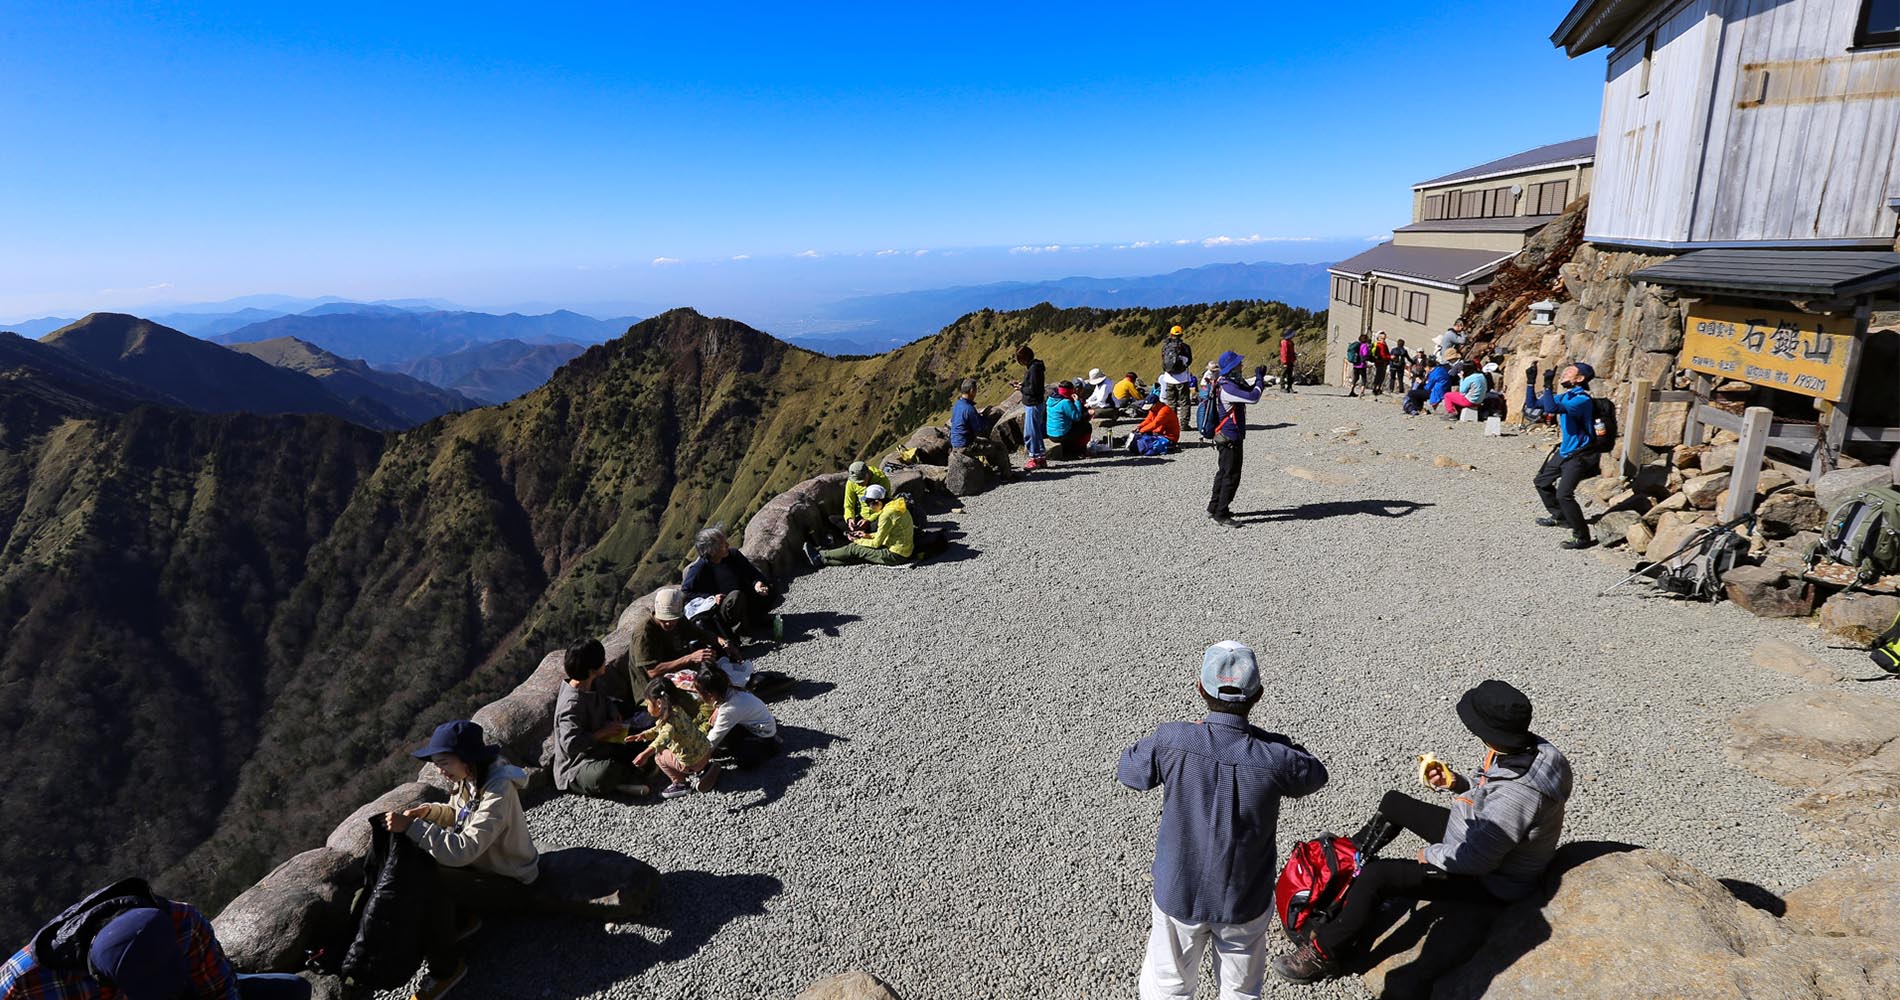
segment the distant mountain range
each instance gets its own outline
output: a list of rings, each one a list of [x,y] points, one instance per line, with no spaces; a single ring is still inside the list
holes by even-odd
[[[399,308],[331,305],[298,314],[274,317],[210,337],[218,343],[230,344],[293,337],[343,357],[360,358],[380,367],[400,366],[420,359],[463,351],[474,346],[505,340],[539,343],[563,342],[593,345],[618,336],[638,320],[628,317],[601,320],[565,310],[537,316],[456,311],[416,311]]]
[[[231,345],[231,349],[266,362],[277,368],[300,372],[317,380],[326,391],[364,412],[388,414],[387,426],[393,429],[413,426],[447,413],[477,408],[487,402],[409,375],[375,370],[365,362],[346,359],[295,338],[286,337],[273,340]],[[542,382],[558,363],[542,373]]]
[[[1327,264],[1229,263],[1182,269],[1162,275],[1116,278],[1072,277],[1042,282],[1007,282],[866,296],[844,300],[824,307],[788,339],[795,344],[830,354],[878,354],[927,335],[968,313],[985,308],[1001,311],[1024,309],[1046,302],[1060,308],[1164,308],[1176,304],[1247,300],[1272,300],[1307,309],[1325,309],[1329,293]]]
[[[486,404],[497,404],[514,399],[540,386],[561,366],[581,354],[587,348],[580,344],[560,341],[538,344],[508,339],[473,346],[447,354],[420,359],[389,367],[393,371],[448,389]]]

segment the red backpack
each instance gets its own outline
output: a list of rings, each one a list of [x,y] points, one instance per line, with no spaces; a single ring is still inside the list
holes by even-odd
[[[1307,941],[1319,926],[1336,915],[1361,865],[1360,852],[1351,837],[1322,834],[1318,839],[1301,842],[1293,847],[1277,881],[1275,903],[1280,918],[1290,938],[1297,942]]]

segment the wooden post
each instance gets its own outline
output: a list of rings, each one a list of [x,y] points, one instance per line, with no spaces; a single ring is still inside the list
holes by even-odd
[[[1633,482],[1637,478],[1641,468],[1648,460],[1649,450],[1646,444],[1646,431],[1648,426],[1652,393],[1652,381],[1647,379],[1635,379],[1632,385],[1630,403],[1625,415],[1621,417],[1623,446],[1622,476]]]
[[[1848,353],[1843,375],[1844,383],[1839,401],[1831,404],[1818,400],[1820,435],[1810,469],[1810,483],[1836,468],[1841,448],[1847,437],[1854,393],[1863,343],[1871,315],[1871,306],[1864,298],[1856,311],[1854,332],[1844,345]]]
[[[1771,432],[1773,413],[1768,407],[1752,406],[1745,411],[1727,496],[1720,515],[1722,522],[1731,521],[1753,511],[1755,494],[1759,485],[1765,449]]]
[[[1707,402],[1713,390],[1713,377],[1705,374],[1698,373],[1695,380],[1694,397],[1690,402],[1684,429],[1682,443],[1690,446],[1703,444],[1703,428],[1698,416],[1699,407]]]

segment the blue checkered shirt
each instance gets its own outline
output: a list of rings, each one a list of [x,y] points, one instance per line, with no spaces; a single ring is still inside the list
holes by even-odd
[[[1283,736],[1251,727],[1241,716],[1210,712],[1202,723],[1168,722],[1123,752],[1116,772],[1119,782],[1138,791],[1166,785],[1153,871],[1155,903],[1162,912],[1185,923],[1242,924],[1259,917],[1272,906],[1277,867],[1276,832],[1280,798],[1308,795],[1325,785],[1328,772],[1318,759]]]

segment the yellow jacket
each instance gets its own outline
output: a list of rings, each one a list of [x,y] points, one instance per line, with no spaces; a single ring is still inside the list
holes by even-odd
[[[1132,380],[1125,377],[1116,383],[1113,389],[1113,398],[1120,400],[1137,400],[1145,396]]]
[[[902,498],[893,498],[885,504],[878,517],[876,533],[866,544],[876,548],[887,548],[899,556],[910,557],[914,554],[914,525],[906,503]]]
[[[874,467],[869,467],[867,462],[868,479],[865,483],[860,484],[847,479],[845,485],[844,508],[844,516],[847,521],[867,519],[868,515],[863,508],[862,495],[865,489],[874,484],[883,486],[888,497],[891,490],[890,480],[882,471]]]

